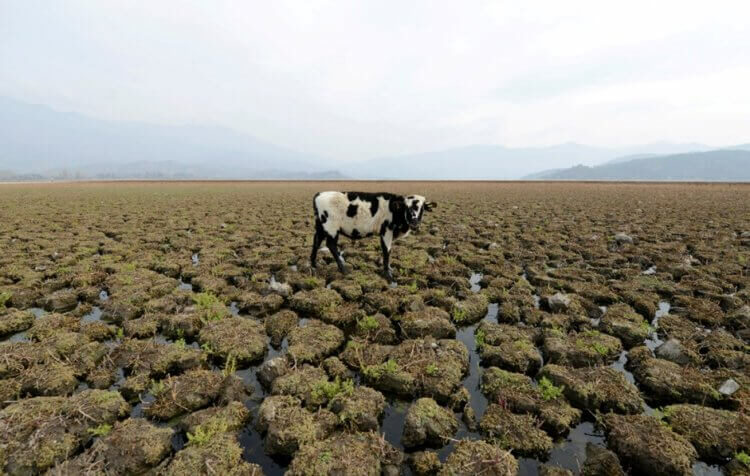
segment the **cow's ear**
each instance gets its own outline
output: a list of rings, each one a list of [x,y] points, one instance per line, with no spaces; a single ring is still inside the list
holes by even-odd
[[[429,212],[430,211],[437,207],[437,203],[435,202],[426,202],[424,206],[425,210]]]

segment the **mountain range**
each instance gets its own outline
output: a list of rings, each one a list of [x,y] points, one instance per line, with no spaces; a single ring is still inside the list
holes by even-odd
[[[202,125],[160,125],[141,122],[104,120],[77,113],[61,112],[46,106],[30,104],[0,96],[0,180],[95,179],[320,179],[474,180],[536,179],[569,180],[601,179],[616,180],[745,180],[742,173],[731,173],[732,167],[744,167],[744,155],[715,153],[709,146],[693,143],[678,144],[658,143],[630,147],[606,148],[570,143],[546,147],[514,148],[497,145],[475,145],[422,153],[342,162],[276,145],[228,128]],[[750,143],[732,148],[750,150]]]
[[[551,170],[524,177],[528,179],[543,180],[599,180],[620,181],[624,180],[643,181],[717,181],[746,182],[750,181],[750,147],[741,145],[726,149],[659,156],[659,155],[628,159],[620,161],[615,160],[598,166],[591,167],[580,165],[571,168]]]
[[[295,151],[259,140],[227,128],[208,126],[168,126],[135,122],[100,120],[76,113],[59,112],[45,106],[27,104],[0,96],[0,169],[10,173],[30,174],[49,177],[128,178],[341,178],[337,172],[325,170],[320,164],[324,161],[319,157]]]

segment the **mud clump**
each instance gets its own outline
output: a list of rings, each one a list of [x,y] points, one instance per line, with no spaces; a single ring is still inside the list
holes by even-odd
[[[718,392],[716,383],[705,373],[695,368],[687,366],[681,366],[673,362],[652,357],[649,350],[645,347],[637,347],[630,351],[628,365],[632,371],[635,379],[646,391],[649,398],[657,403],[693,403],[717,405],[723,400],[723,396]]]
[[[525,414],[521,415],[512,413],[500,405],[493,403],[488,407],[479,424],[481,433],[492,443],[505,450],[511,450],[520,455],[544,457],[552,448],[552,439],[543,431],[539,429],[537,423],[532,415]]]
[[[283,310],[265,318],[265,329],[267,334],[271,339],[271,344],[275,346],[279,346],[290,331],[298,325],[299,319],[296,313],[290,310]]]
[[[0,337],[23,331],[28,329],[34,324],[35,316],[30,311],[22,311],[14,309],[6,310],[0,310]]]
[[[404,334],[407,338],[421,338],[429,336],[438,339],[455,337],[456,330],[450,319],[451,316],[445,311],[439,308],[428,306],[422,310],[414,312],[407,312],[401,318],[399,323]]]
[[[239,300],[239,309],[242,311],[254,316],[260,317],[269,315],[279,311],[284,303],[284,298],[278,294],[270,294],[263,296],[257,293],[251,292],[242,295]]]
[[[312,406],[320,402],[319,399],[314,398],[313,393],[317,386],[322,382],[328,382],[327,373],[321,368],[306,364],[277,377],[273,380],[271,386],[271,393],[275,395],[284,395],[295,396],[304,402],[308,402]]]
[[[124,421],[115,423],[114,427],[98,427],[97,434],[103,436],[95,441],[93,446],[77,457],[60,464],[51,470],[53,474],[86,474],[96,468],[103,472],[111,472],[115,474],[141,474],[156,466],[169,455],[172,449],[171,442],[173,431],[168,428],[158,428],[144,419],[138,418],[131,418]]]
[[[582,473],[583,476],[626,476],[622,468],[616,454],[611,451],[589,442],[586,445],[586,459],[583,466]]]
[[[415,447],[427,445],[441,447],[447,439],[452,437],[458,428],[458,421],[452,412],[441,407],[432,398],[420,398],[410,406],[407,412],[401,442],[406,447]]]
[[[276,395],[265,398],[259,409],[259,414],[257,427],[260,432],[266,433],[265,444],[265,450],[267,454],[293,456],[301,446],[324,438],[331,434],[338,421],[334,414],[326,410],[321,410],[316,413],[311,412],[303,408],[299,399],[288,395]]]
[[[565,335],[560,335],[554,332],[548,332],[544,340],[543,350],[546,358],[551,363],[576,367],[585,367],[608,364],[617,359],[623,349],[619,339],[615,337],[592,330],[576,333]]]
[[[235,359],[237,366],[243,368],[254,362],[262,360],[266,353],[268,344],[268,338],[265,332],[264,326],[260,323],[248,318],[232,317],[209,323],[201,329],[198,338],[203,348],[208,350],[212,356],[222,363],[229,358]]]
[[[176,377],[169,377],[155,385],[153,392],[156,398],[144,411],[147,416],[162,420],[168,420],[178,415],[205,407],[218,398],[223,389],[224,379],[220,374],[206,370],[195,369]]]
[[[54,338],[61,332],[65,331],[70,332],[78,332],[80,329],[80,322],[78,318],[74,316],[65,314],[51,313],[43,316],[35,320],[32,326],[27,333],[29,338],[36,341],[43,341]]]
[[[681,404],[664,407],[663,413],[672,430],[688,439],[696,449],[701,458],[711,461],[722,461],[741,451],[747,451],[750,447],[750,419],[747,415],[690,404]]]
[[[488,298],[483,294],[473,294],[464,300],[458,301],[453,307],[451,311],[451,316],[456,324],[461,325],[466,325],[475,323],[479,321],[487,314],[488,308]]]
[[[418,451],[409,455],[409,465],[415,475],[420,476],[428,476],[437,474],[442,465],[438,456],[434,451]]]
[[[468,370],[468,351],[463,343],[453,340],[437,340],[428,338],[420,339],[406,340],[389,351],[383,363],[361,367],[366,382],[375,388],[384,392],[407,396],[412,395],[429,396],[441,403],[449,402],[451,396],[460,386],[463,376]]]
[[[357,320],[355,328],[352,335],[365,341],[380,344],[393,344],[398,342],[398,336],[391,319],[380,313],[377,313],[371,316],[366,315]]]
[[[541,370],[540,375],[547,378],[555,385],[562,388],[562,392],[569,401],[575,406],[593,412],[640,413],[643,408],[643,401],[636,387],[627,381],[621,372],[609,367],[599,367],[575,369],[552,364],[548,364]]]
[[[485,321],[480,324],[475,333],[475,339],[483,365],[494,366],[510,371],[528,374],[535,374],[542,364],[542,357],[535,345],[535,341],[538,337],[538,332],[529,328],[523,328],[505,324],[497,324]]]
[[[308,444],[301,447],[290,464],[288,473],[292,476],[316,476],[322,474],[366,474],[370,475],[389,474],[398,474],[404,456],[389,443],[376,434],[371,433],[337,433],[326,439]]]
[[[581,416],[580,410],[572,408],[563,394],[565,387],[555,387],[551,382],[543,379],[538,386],[534,386],[530,378],[522,374],[508,372],[495,367],[491,367],[482,374],[481,390],[491,402],[501,402],[510,410],[515,413],[523,414],[527,413],[535,415],[542,421],[542,426],[545,430],[557,435],[566,433],[570,427],[578,423]]]
[[[643,415],[634,415],[622,416],[614,414],[604,416],[603,423],[609,445],[622,461],[635,472],[646,474],[665,475],[692,475],[692,465],[697,456],[695,450],[688,440],[672,431],[667,427],[663,425],[655,418]]]
[[[91,322],[86,324],[81,327],[81,333],[83,334],[93,341],[105,341],[111,339],[116,335],[117,329],[115,326],[99,321]]]
[[[185,448],[178,452],[160,474],[179,476],[189,474],[217,474],[238,476],[251,475],[262,476],[264,473],[258,465],[249,463],[242,459],[243,450],[239,444],[235,435],[218,430],[209,429],[204,432],[202,438],[189,441]]]
[[[267,360],[259,367],[256,374],[259,382],[266,388],[270,388],[273,382],[276,378],[286,374],[290,371],[289,364],[285,357],[275,357],[275,358]]]
[[[179,427],[188,433],[194,434],[198,431],[197,427],[219,427],[226,428],[226,431],[237,431],[241,429],[250,421],[252,414],[243,403],[237,401],[233,401],[224,406],[218,406],[196,411],[182,418],[179,423]]]
[[[199,367],[202,363],[202,351],[176,344],[161,344],[154,341],[144,341],[132,339],[125,339],[112,353],[112,358],[116,365],[125,369],[133,375],[144,374],[154,378],[160,378],[168,374],[176,374],[192,368]]]
[[[440,476],[465,475],[465,476],[478,474],[496,476],[513,476],[518,474],[518,463],[511,452],[481,440],[474,441],[468,440],[462,440],[457,443],[453,452],[449,454],[439,473]]]
[[[290,299],[290,308],[305,317],[310,317],[321,318],[325,313],[330,311],[343,302],[341,297],[335,290],[324,288],[316,288],[309,291],[300,291],[294,294]]]
[[[289,344],[288,351],[289,358],[294,361],[300,363],[308,362],[313,363],[319,363],[326,357],[335,352],[345,341],[344,333],[335,326],[315,320],[311,320],[303,327],[295,327],[289,332],[288,339]]]
[[[630,348],[642,344],[649,334],[650,330],[648,323],[644,320],[642,316],[629,306],[623,303],[619,303],[609,307],[604,315],[601,319],[599,327],[601,331],[619,338],[626,348]]]
[[[573,472],[569,470],[565,469],[561,467],[548,464],[540,464],[538,468],[538,472],[539,476],[573,476]]]
[[[379,427],[379,421],[384,411],[386,403],[385,398],[380,392],[365,386],[358,386],[351,389],[342,390],[341,387],[336,386],[332,388],[336,393],[329,399],[328,408],[338,416],[340,423],[351,429],[361,431],[377,431]],[[331,386],[321,389],[330,392]]]
[[[74,309],[78,303],[78,295],[72,290],[60,290],[53,293],[44,299],[44,307],[47,311],[54,312],[66,312]]]
[[[117,419],[128,415],[130,407],[117,392],[98,390],[86,390],[69,398],[59,397],[38,397],[21,400],[8,406],[0,411],[0,463],[4,472],[11,475],[42,472],[73,454],[92,438],[90,431],[103,425],[112,425]]]

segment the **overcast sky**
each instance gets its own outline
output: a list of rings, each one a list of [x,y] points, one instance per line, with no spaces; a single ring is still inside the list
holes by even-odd
[[[716,146],[750,141],[750,1],[702,1],[679,0],[487,2],[389,1],[256,1],[0,0],[0,95],[101,117],[165,123],[221,124],[275,143],[337,159],[351,160],[482,143],[515,146],[541,146],[572,141],[605,147],[658,142],[701,142]]]

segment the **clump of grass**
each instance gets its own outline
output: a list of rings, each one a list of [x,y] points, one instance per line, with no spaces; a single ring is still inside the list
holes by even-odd
[[[591,344],[592,348],[599,354],[603,356],[607,356],[609,352],[609,348],[604,345],[596,342]]]
[[[205,321],[215,321],[220,320],[227,316],[226,308],[221,300],[213,294],[209,292],[201,292],[203,293],[198,293],[192,296],[193,301],[200,310],[202,315],[201,319]]]
[[[380,379],[384,375],[393,374],[399,371],[400,367],[398,363],[393,359],[389,359],[389,360],[382,364],[368,366],[362,369],[363,374],[367,377],[376,380]]]
[[[213,420],[203,425],[198,425],[193,433],[188,432],[187,435],[189,445],[202,446],[210,442],[215,435],[227,432],[229,428],[229,423],[225,420]]]
[[[223,369],[222,370],[222,374],[225,378],[232,375],[236,372],[237,360],[234,355],[230,353],[227,358]]]
[[[560,397],[564,390],[565,386],[556,386],[546,377],[542,377],[539,382],[539,389],[541,393],[542,398],[547,401],[554,400]]]
[[[439,368],[436,363],[431,363],[426,366],[425,370],[426,374],[433,377],[438,375],[439,373]]]
[[[112,426],[106,423],[102,423],[96,427],[87,429],[87,431],[90,435],[94,436],[101,437],[108,435],[112,430]]]
[[[476,332],[475,339],[475,343],[478,351],[479,350],[485,345],[485,340],[486,334],[484,330],[480,329]]]
[[[465,309],[459,306],[454,306],[453,309],[453,316],[454,320],[456,323],[460,323],[464,321],[467,317],[467,313]]]
[[[322,285],[321,281],[315,277],[307,277],[304,281],[305,286],[308,287],[313,288],[318,287]]]
[[[166,390],[166,386],[163,381],[152,380],[150,389],[150,393],[156,397],[157,396],[162,393]]]
[[[178,338],[174,343],[174,344],[177,348],[181,350],[185,349],[186,345],[186,343],[184,338]]]
[[[322,380],[316,383],[313,389],[312,394],[313,399],[317,400],[321,400],[324,398],[329,401],[339,395],[348,396],[352,394],[354,390],[354,384],[352,380],[348,379],[342,382],[338,376],[333,382]]]
[[[124,330],[122,327],[118,327],[116,333],[116,338],[119,340],[123,340],[124,338]]]
[[[0,308],[4,308],[6,307],[6,303],[11,299],[12,295],[12,293],[8,291],[5,291],[0,293]]]
[[[747,467],[750,467],[750,455],[743,451],[741,451],[735,455],[735,458],[741,463]]]
[[[357,322],[357,327],[364,332],[368,332],[372,331],[377,330],[380,326],[377,320],[374,316],[366,316]]]
[[[219,298],[210,292],[203,292],[192,295],[193,302],[201,309],[208,309],[217,304],[221,304]]]

